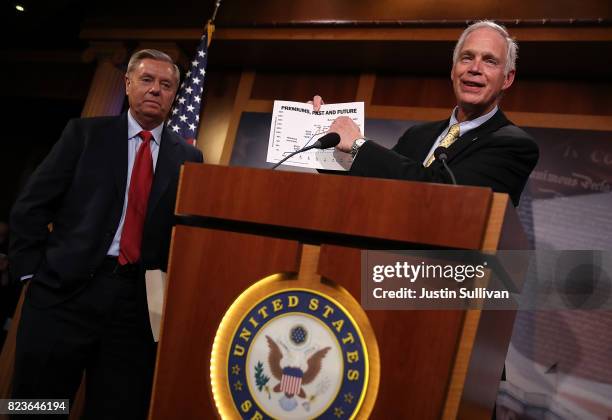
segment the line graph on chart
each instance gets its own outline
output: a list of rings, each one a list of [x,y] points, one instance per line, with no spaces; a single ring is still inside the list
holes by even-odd
[[[294,152],[312,144],[328,132],[330,126],[339,114],[348,114],[363,131],[363,103],[356,103],[323,105],[320,112],[316,113],[312,112],[312,106],[307,104],[284,101],[275,101],[268,147],[267,162],[277,162],[288,155]],[[284,164],[308,168],[340,170],[347,170],[350,166],[352,159],[349,154],[331,148],[326,150],[312,150],[298,154],[287,160]]]

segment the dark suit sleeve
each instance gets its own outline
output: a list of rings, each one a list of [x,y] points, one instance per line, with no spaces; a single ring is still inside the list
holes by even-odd
[[[460,161],[452,167],[459,184],[489,187],[496,192],[506,193],[510,195],[515,206],[519,203],[520,195],[526,183],[531,172],[537,163],[539,156],[539,150],[536,144],[531,138],[514,136],[498,135],[468,158]]]
[[[458,184],[489,187],[498,192],[508,193],[516,206],[523,188],[538,159],[538,148],[534,141],[521,130],[513,126],[508,126],[501,129],[496,133],[479,140],[448,162],[455,175]],[[362,146],[350,170],[352,175],[428,182],[451,183],[451,179],[441,162],[435,162],[429,167],[424,167],[422,162],[410,157],[410,130],[408,130],[393,149],[389,150],[369,140]]]
[[[76,120],[71,120],[66,126],[59,140],[54,146],[49,154],[31,176],[25,187],[19,196],[11,212],[9,225],[11,230],[9,255],[11,263],[11,272],[15,278],[19,279],[23,276],[36,273],[43,258],[46,241],[49,234],[48,225],[53,221],[53,217],[59,206],[63,196],[72,182],[76,166],[83,147],[83,141]]]
[[[194,158],[194,162],[203,163],[204,161],[202,152],[198,149],[196,149],[196,152]]]
[[[411,131],[409,128],[392,149],[388,149],[372,141],[367,141],[360,149],[351,167],[350,171],[351,175],[383,178],[392,179],[400,179],[427,182],[449,183],[450,179],[444,168],[437,165],[433,165],[427,168],[423,166],[422,162],[410,157],[410,137]]]

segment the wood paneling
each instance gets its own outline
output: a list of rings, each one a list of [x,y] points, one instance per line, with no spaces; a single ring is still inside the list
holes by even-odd
[[[330,41],[334,40],[345,41],[385,41],[389,42],[406,41],[446,41],[455,42],[465,26],[465,21],[448,23],[442,26],[433,22],[422,21],[402,22],[393,20],[388,22],[371,21],[363,26],[349,22],[344,25],[335,25],[339,22],[307,22],[303,25],[269,25],[246,27],[218,26],[213,39],[224,41],[249,40],[255,41],[272,40],[309,40]],[[547,20],[538,20],[515,27],[511,22],[505,22],[511,33],[520,41],[559,41],[563,42],[574,41],[611,41],[610,24],[593,25],[580,25],[576,22],[565,22],[565,25],[551,22]],[[183,26],[173,27],[138,28],[131,26],[115,26],[111,28],[92,26],[85,27],[80,34],[83,39],[124,40],[198,40],[202,34],[202,28],[198,26],[189,28]]]
[[[227,134],[231,124],[231,112],[233,108],[241,74],[237,71],[208,71],[206,77],[204,89],[204,105],[202,110],[197,145],[202,150],[204,157],[206,163],[220,163],[221,157]]]
[[[238,69],[255,69],[259,71],[278,72],[289,71],[307,73],[328,72],[356,73],[360,71],[381,71],[426,76],[447,76],[450,71],[450,60],[453,47],[464,25],[459,24],[452,27],[432,27],[423,22],[421,27],[379,27],[361,26],[335,27],[331,25],[317,27],[217,28],[211,48],[210,68],[215,70]],[[569,23],[559,26],[547,24],[525,27],[510,27],[510,33],[519,40],[520,48],[518,67],[522,77],[527,76],[531,77],[580,79],[585,77],[607,80],[612,72],[612,29],[610,25],[578,26]],[[188,45],[201,36],[201,28],[187,29],[180,28],[158,29],[85,29],[82,35],[88,39],[117,40],[181,40],[187,54],[194,49]]]
[[[544,113],[535,113],[508,111],[505,115],[518,126],[525,127],[556,128],[585,130],[612,131],[612,116],[566,114]],[[368,118],[400,120],[423,121],[432,121],[441,120],[449,118],[451,108],[408,107],[394,106],[370,106],[367,111]],[[259,111],[262,112],[271,112],[271,105],[268,111]]]
[[[521,79],[519,74],[514,86],[510,88],[502,102],[504,109],[510,111],[592,115],[612,115],[612,81],[571,80]]]
[[[588,115],[564,114],[542,113],[508,112],[508,117],[519,126],[550,128],[558,128],[587,130],[612,131],[612,116]]]
[[[444,379],[452,369],[458,344],[460,339],[464,317],[464,311],[366,311],[378,338],[381,364],[381,381],[376,404],[371,418],[376,419],[402,418],[427,419],[440,418],[447,394],[448,382]],[[355,296],[361,296],[361,249],[325,245],[321,247],[319,273],[348,289]],[[397,396],[408,393],[410,404],[405,403]],[[457,390],[457,406],[461,395],[462,389]],[[462,373],[464,378],[467,370],[467,361],[466,368]]]
[[[300,21],[319,21],[366,20],[370,21],[423,20],[452,21],[464,22],[473,19],[493,18],[510,20],[539,19],[586,19],[609,18],[611,14],[609,0],[566,0],[534,2],[529,0],[472,0],[468,1],[456,0],[381,0],[377,1],[365,0],[297,0],[290,2],[279,0],[234,0],[221,3],[216,22],[222,26],[256,23],[279,24]],[[92,7],[88,7],[85,15],[89,17],[90,24],[103,25],[123,25],[127,27],[178,26],[190,26],[199,27],[211,16],[215,0],[203,0],[196,2],[180,2],[173,6],[170,14],[162,2],[135,0],[129,2],[93,2]]]
[[[222,216],[227,220],[241,221],[264,226],[274,226],[290,229],[306,229],[315,234],[335,233],[364,238],[382,239],[467,249],[479,249],[484,233],[486,219],[492,194],[490,189],[478,187],[463,187],[459,189],[451,185],[353,177],[348,190],[345,177],[333,175],[319,175],[245,168],[226,168],[214,165],[186,164],[183,169],[183,176],[178,193],[176,214],[216,219]],[[222,185],[224,194],[213,201],[200,198],[208,196]],[[367,224],[359,217],[351,206],[359,202],[360,214],[367,214]],[[345,203],[342,207],[330,209],[326,206],[332,202]],[[436,230],[427,224],[428,220],[438,220]],[[393,220],[394,228],[389,232],[389,220]],[[446,206],[432,206],[440,202],[445,202]],[[257,201],[257,208],[251,205]]]
[[[610,17],[611,12],[610,3],[605,0],[591,0],[580,2],[569,0],[561,0],[553,2],[534,2],[527,0],[465,1],[459,0],[439,0],[434,2],[427,0],[387,0],[375,2],[368,0],[337,0],[333,1],[321,0],[295,1],[288,3],[282,0],[268,0],[264,2],[254,2],[246,0],[237,0],[223,4],[219,17],[219,23],[230,24],[257,22],[284,22],[300,20],[454,20],[461,21],[494,17],[500,19],[536,19],[544,17],[553,18],[587,18]]]
[[[313,73],[286,73],[258,72],[256,76],[251,95],[251,99],[261,100],[262,99],[273,100],[278,99],[305,102],[311,99],[314,95],[318,93],[330,103],[351,101],[354,96],[358,86],[359,78],[359,74],[335,74]]]
[[[514,111],[538,113],[549,113],[585,115],[612,115],[612,83],[608,81],[523,79],[519,71],[514,85],[509,88],[501,103],[502,108],[506,111]],[[373,105],[412,107],[446,108],[450,110],[455,104],[450,78],[418,77],[412,77],[408,75],[377,75],[372,102]]]
[[[98,63],[82,112],[81,117],[88,117],[111,116],[120,115],[125,98],[125,73],[113,63],[110,60],[102,59]]]
[[[152,419],[189,419],[202,418],[203,413],[212,419],[216,411],[210,390],[210,358],[213,340],[222,316],[236,298],[257,279],[279,272],[296,272],[298,268],[299,248],[297,242],[180,226],[175,228],[168,277],[169,284],[176,278],[182,282],[181,287],[169,287],[164,314],[162,336],[159,347],[153,399],[151,405]],[[189,401],[184,404],[175,404],[179,401]],[[255,248],[266,252],[252,252]],[[237,260],[232,256],[241,256]]]
[[[241,115],[248,102],[251,93],[255,75],[255,73],[251,71],[243,71],[241,75],[231,111],[228,129],[219,161],[220,164],[228,164],[230,160]]]
[[[417,107],[444,108],[451,109],[455,104],[453,92],[450,77],[450,62],[449,65],[449,77],[445,78],[421,77],[412,77],[408,75],[377,75],[375,87],[372,100],[372,105],[402,106],[405,107]]]
[[[210,228],[176,227],[171,254],[169,291],[159,356],[152,418],[163,418],[171,413],[180,417],[192,417],[211,412],[212,403],[204,398],[207,388],[208,366],[201,353],[208,354],[214,330],[229,303],[256,278],[266,274],[264,270],[295,271],[296,257],[293,240],[271,239],[294,228],[295,240],[327,244],[350,236],[358,245],[321,247],[319,274],[346,288],[354,296],[361,295],[360,248],[370,249],[377,239],[399,242],[404,249],[417,242],[428,243],[442,231],[444,239],[443,247],[464,247],[460,242],[470,243],[476,249],[482,247],[484,231],[473,227],[487,225],[492,194],[485,189],[358,178],[306,174],[189,164],[184,167],[176,214],[194,216],[180,220]],[[454,418],[466,389],[462,380],[473,368],[468,365],[474,340],[480,333],[479,319],[461,311],[370,311],[368,316],[377,336],[381,366],[381,382],[372,418],[404,418],[435,419],[450,411],[448,418]],[[495,397],[489,392],[485,401],[477,398],[474,403],[484,414],[476,418],[486,419]],[[485,347],[487,355],[500,347],[494,342]],[[486,378],[491,391],[499,376]],[[504,358],[495,360],[495,369],[501,370]],[[456,397],[453,408],[447,409],[451,394]],[[457,387],[450,387],[451,378],[459,377]],[[223,279],[223,286],[219,287],[215,279]],[[435,204],[442,201],[448,204],[443,208]],[[186,401],[181,407],[176,407],[176,401]],[[500,227],[490,234],[499,236]]]

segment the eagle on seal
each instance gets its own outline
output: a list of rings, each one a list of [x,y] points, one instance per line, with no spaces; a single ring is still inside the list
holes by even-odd
[[[285,356],[276,342],[270,337],[266,335],[269,348],[268,362],[272,374],[276,379],[280,381],[273,389],[274,392],[284,392],[287,398],[292,398],[295,394],[301,398],[306,398],[306,394],[301,385],[306,385],[314,381],[321,369],[323,359],[332,347],[326,347],[316,352],[306,361],[307,367],[304,372],[302,366],[290,352]],[[281,359],[285,362],[285,367],[281,367]]]

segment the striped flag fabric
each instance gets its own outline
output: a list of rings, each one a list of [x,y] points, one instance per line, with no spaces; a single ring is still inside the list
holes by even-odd
[[[292,395],[296,395],[300,392],[303,374],[302,370],[298,368],[288,367],[282,369],[282,375],[281,379],[280,386],[281,391],[287,394]]]

